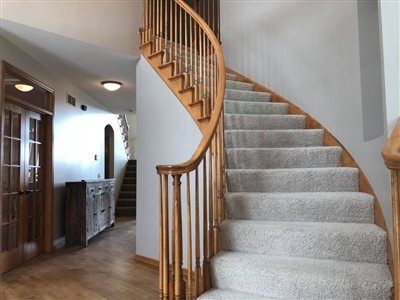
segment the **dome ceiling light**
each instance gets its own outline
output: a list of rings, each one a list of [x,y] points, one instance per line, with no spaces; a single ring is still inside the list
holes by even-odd
[[[22,92],[28,92],[32,90],[33,90],[33,86],[26,84],[15,84],[15,88]]]
[[[115,91],[119,89],[122,85],[122,83],[117,81],[104,81],[100,83],[104,86],[104,88],[110,91]]]

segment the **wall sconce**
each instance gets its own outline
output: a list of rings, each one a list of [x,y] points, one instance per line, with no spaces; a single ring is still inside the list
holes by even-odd
[[[32,90],[33,90],[33,86],[25,84],[17,84],[16,83],[15,88],[22,92],[28,92]]]
[[[104,81],[100,83],[104,86],[103,87],[110,91],[115,91],[119,89],[122,85],[122,83],[121,82],[113,81]]]

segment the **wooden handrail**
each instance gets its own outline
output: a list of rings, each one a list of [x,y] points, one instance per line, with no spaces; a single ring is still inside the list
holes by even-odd
[[[143,22],[140,30],[142,54],[170,88],[185,107],[196,123],[202,134],[202,138],[192,157],[186,162],[175,165],[156,165],[159,179],[159,299],[194,299],[211,288],[211,273],[210,260],[220,250],[219,227],[224,218],[225,168],[223,130],[223,102],[225,90],[225,64],[219,40],[213,32],[219,32],[219,18],[215,13],[220,10],[218,1],[210,1],[194,2],[194,10],[182,0],[143,0]],[[184,252],[187,257],[184,270]],[[182,235],[185,227],[187,236]]]
[[[392,213],[393,239],[393,264],[394,300],[400,300],[400,117],[387,142],[382,150],[382,154],[385,164],[390,171],[391,177]]]
[[[216,103],[210,121],[207,128],[203,134],[203,137],[194,153],[190,159],[182,164],[172,165],[159,165],[156,167],[158,174],[167,174],[174,175],[183,174],[195,170],[201,162],[210,144],[217,127],[223,107],[223,103],[225,87],[225,67],[223,53],[219,41],[212,30],[202,18],[193,11],[191,7],[181,0],[175,0],[197,23],[204,31],[210,40],[213,47],[214,47],[219,70],[217,82],[218,81]]]
[[[384,159],[385,165],[386,165],[388,169],[395,170],[400,170],[400,118],[399,118],[396,125],[382,151],[382,155]]]

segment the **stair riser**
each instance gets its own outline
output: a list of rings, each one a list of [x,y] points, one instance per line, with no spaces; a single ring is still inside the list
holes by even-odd
[[[245,253],[255,253],[269,255],[326,259],[372,263],[386,263],[387,259],[386,250],[386,233],[382,230],[358,231],[352,229],[352,224],[345,226],[337,223],[339,229],[332,228],[330,223],[325,223],[325,231],[316,229],[314,224],[310,223],[298,223],[287,225],[281,225],[278,227],[276,222],[266,223],[254,221],[246,222],[240,220],[232,221],[228,220],[220,225],[221,237],[221,246],[223,251],[235,251]],[[360,226],[376,227],[375,225],[369,224],[364,224]]]
[[[116,207],[116,212],[115,210],[116,217],[135,217],[136,215],[136,208],[134,208]]]
[[[294,147],[307,147],[322,146],[323,144],[324,135],[322,130],[280,130],[251,131],[243,130],[227,130],[225,133],[225,148],[271,148]]]
[[[233,81],[227,80],[226,83],[226,89],[233,89],[238,90],[253,91],[254,89],[254,85],[246,83],[239,82],[237,81]]]
[[[300,129],[304,129],[305,127],[306,120],[305,116],[287,115],[281,116],[277,116],[273,115],[267,116],[231,114],[226,114],[224,117],[225,130],[230,130],[238,129],[245,130],[271,130]]]
[[[341,167],[341,148],[320,147],[316,148],[311,148],[261,149],[227,149],[226,151],[227,169],[267,169],[290,168],[310,168],[333,167]]]
[[[136,178],[124,178],[123,181],[124,186],[125,184],[128,185],[135,185],[136,183]]]
[[[227,183],[229,192],[256,192],[279,193],[306,192],[354,192],[358,191],[358,170],[349,168],[344,169],[342,168],[325,168],[323,169],[288,169],[272,170],[269,172],[262,170],[227,170]]]
[[[120,199],[136,199],[136,192],[122,191],[120,191],[119,196]]]
[[[238,101],[224,100],[224,112],[228,114],[258,114],[263,115],[267,114],[280,115],[284,115],[288,113],[288,105],[281,103],[270,103],[252,102]]]
[[[124,183],[121,187],[121,189],[120,190],[124,192],[136,192],[136,185],[133,181],[133,183],[129,184]]]
[[[227,72],[226,76],[226,80],[236,81],[237,80],[237,76],[232,74],[228,74]]]
[[[136,207],[136,200],[132,199],[132,200],[119,199],[117,203],[117,206],[120,207]]]
[[[225,206],[226,214],[229,219],[263,220],[268,221],[318,222],[365,223],[374,223],[374,198],[370,195],[365,194],[360,197],[359,195],[349,196],[331,196],[331,194],[321,194],[317,195],[309,194],[305,195],[289,194],[279,195],[281,194],[253,194],[235,193],[226,195]]]
[[[389,299],[391,286],[389,269],[384,265],[376,264],[367,264],[368,266],[360,266],[365,270],[363,274],[369,274],[369,281],[359,277],[358,273],[350,272],[349,276],[335,270],[331,270],[334,265],[326,264],[326,271],[319,269],[316,272],[311,264],[304,264],[303,266],[293,265],[290,258],[279,265],[272,261],[267,263],[261,263],[256,260],[238,260],[220,257],[216,256],[211,262],[213,286],[220,289],[226,289],[260,295],[260,300],[266,298],[306,300],[315,299],[337,300],[350,299]],[[374,277],[375,272],[381,274],[381,277]]]
[[[262,102],[260,103],[270,102],[271,98],[271,94],[267,93],[258,92],[242,90],[228,89],[230,88],[226,87],[224,99],[229,100],[241,101],[246,102]]]

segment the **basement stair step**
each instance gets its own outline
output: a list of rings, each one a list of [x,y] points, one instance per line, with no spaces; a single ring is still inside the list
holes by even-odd
[[[124,199],[136,199],[136,191],[123,191],[121,190],[119,194],[119,198]]]
[[[370,194],[355,192],[332,192],[330,193],[228,193],[225,197],[225,205],[226,213],[229,219],[237,219],[277,221],[312,222],[330,222],[353,223],[374,223],[374,197]]]
[[[264,170],[252,169],[230,169],[226,171],[228,192],[260,192],[281,193],[304,192],[358,192],[358,169],[352,168],[341,167],[339,168],[316,168],[294,169],[268,169]]]
[[[283,115],[288,114],[289,105],[285,103],[259,102],[240,101],[234,100],[224,100],[224,112],[230,114],[261,114],[259,115],[266,114]]]
[[[257,92],[250,90],[244,90],[230,89],[227,84],[224,98],[226,102],[226,100],[230,100],[248,102],[261,102],[265,103],[266,102],[270,102],[271,98],[271,94],[263,92]],[[245,87],[250,88],[250,85]]]
[[[289,129],[304,129],[306,122],[306,115],[264,115],[228,114],[224,114],[224,123],[226,130],[232,130],[236,129],[247,130],[271,130],[278,129],[282,130]]]
[[[135,185],[136,183],[136,177],[125,177],[123,180],[123,185],[127,184],[130,185]]]
[[[294,299],[299,300],[322,299],[389,299],[392,282],[390,270],[386,264],[365,263],[317,259],[264,255],[222,251],[212,258],[211,263],[213,286],[217,289],[235,290],[239,292],[260,295],[260,299]],[[208,299],[199,297],[198,299]]]
[[[300,147],[323,146],[324,132],[322,129],[305,129],[303,130],[225,130],[225,148],[271,148],[294,147]]]
[[[118,199],[118,207],[136,207],[136,199],[125,199],[122,198]]]
[[[124,191],[125,193],[125,191],[129,192],[136,191],[136,184],[134,183],[130,184],[122,184],[121,189],[121,191]]]
[[[220,225],[221,239],[221,246],[222,250],[239,252],[292,257],[302,257],[372,263],[386,263],[387,259],[386,238],[386,234],[384,230],[374,224],[346,223],[286,222],[247,220],[231,220],[227,219]]]
[[[136,207],[116,207],[116,211],[115,213],[117,217],[135,217],[136,215]]]
[[[341,167],[342,151],[341,147],[297,147],[295,148],[256,148],[252,149],[246,148],[234,148],[226,149],[226,159],[227,169],[267,169],[290,168],[312,168],[335,167]]]
[[[254,90],[254,86],[253,84],[241,82],[235,81],[226,80],[226,89],[232,89],[239,90],[252,91]]]

